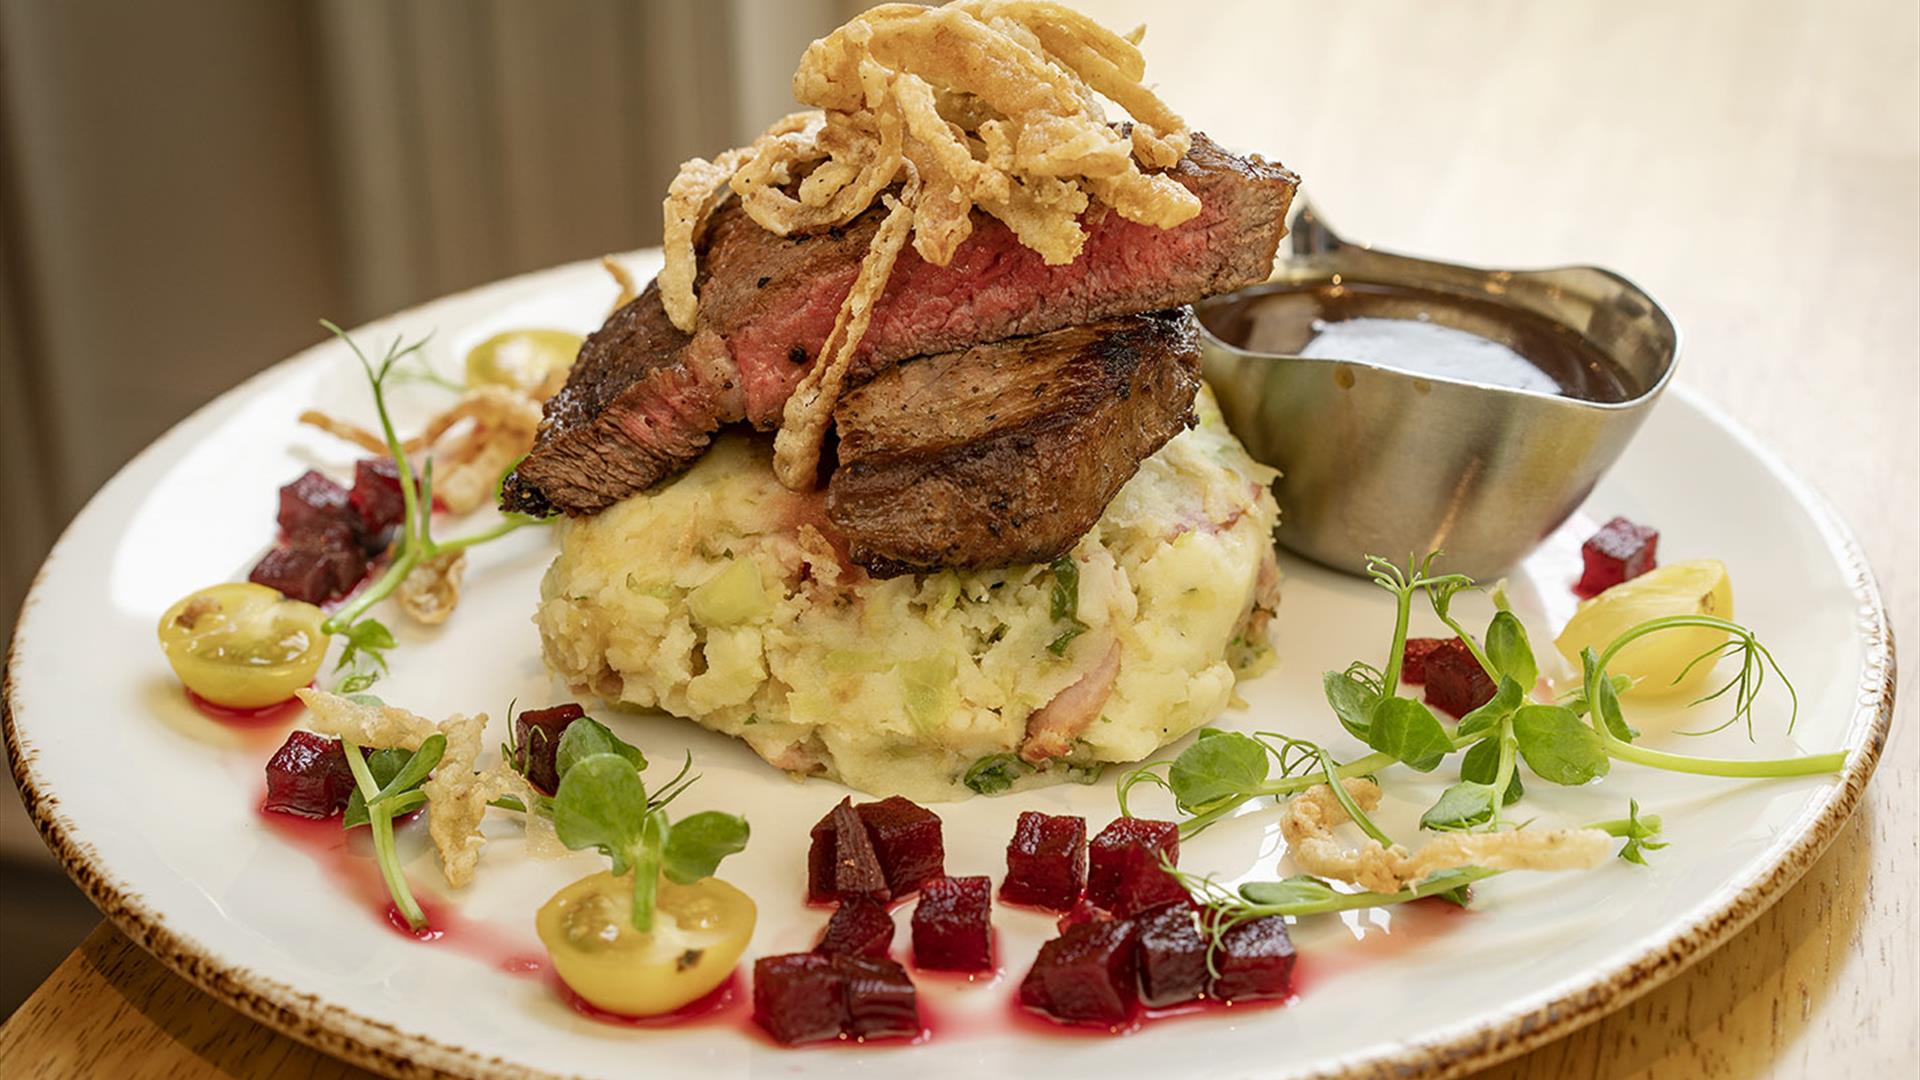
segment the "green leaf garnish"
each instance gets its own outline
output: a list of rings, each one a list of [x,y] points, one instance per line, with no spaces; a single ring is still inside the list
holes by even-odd
[[[1370,717],[1367,741],[1369,746],[1421,772],[1432,771],[1455,747],[1435,714],[1424,703],[1410,698],[1388,697],[1377,702]]]
[[[348,829],[372,823],[370,807],[383,808],[390,818],[396,818],[425,803],[425,795],[417,790],[445,754],[446,737],[437,732],[424,740],[416,752],[394,747],[381,749],[367,755],[367,767],[377,786],[376,794],[369,800],[357,787],[351,794],[343,816],[343,826]]]
[[[695,813],[671,826],[664,853],[663,871],[669,879],[680,884],[690,884],[711,876],[725,857],[743,851],[748,841],[750,831],[745,818],[716,811]]]
[[[645,785],[632,763],[618,754],[602,753],[576,761],[562,780],[554,798],[553,820],[558,838],[570,849],[594,848],[610,858],[614,875],[631,874],[643,846],[649,809]]]
[[[385,789],[390,782],[400,771],[412,755],[412,751],[396,748],[389,748],[374,751],[366,756],[368,768],[376,784],[376,795]],[[367,807],[367,799],[357,786],[351,794],[343,814],[343,827],[349,829],[369,824],[371,820]]]
[[[1348,733],[1363,741],[1367,741],[1374,707],[1381,699],[1380,693],[1356,679],[1350,668],[1348,672],[1328,672],[1323,675],[1323,695],[1337,718]]]
[[[674,825],[664,807],[698,777],[686,779],[692,760],[651,799],[633,759],[615,749],[572,759],[549,806],[557,837],[571,850],[596,849],[609,858],[613,874],[632,877],[631,919],[635,930],[651,932],[659,877],[663,873],[676,883],[689,884],[711,875],[724,858],[745,848],[750,833],[744,818],[712,811],[695,814]],[[563,733],[561,749],[580,721],[575,719]]]
[[[1501,754],[1501,739],[1486,739],[1472,745],[1461,757],[1460,777],[1464,781],[1473,781],[1491,786],[1498,777]],[[1509,778],[1503,804],[1511,804],[1520,800],[1524,794],[1524,786],[1518,772],[1509,768]]]
[[[1322,903],[1330,901],[1341,895],[1330,883],[1309,875],[1298,875],[1278,881],[1248,883],[1239,889],[1240,896],[1252,904],[1271,905],[1292,905]]]
[[[1616,686],[1611,678],[1601,679],[1599,660],[1590,647],[1582,650],[1583,677],[1586,700],[1593,716],[1599,720],[1614,738],[1630,744],[1641,734],[1626,722]]]
[[[1532,652],[1526,631],[1517,616],[1506,610],[1496,611],[1489,628],[1485,645],[1487,656],[1498,675],[1512,680],[1523,688],[1533,688],[1538,678],[1537,662]]]
[[[1435,573],[1435,552],[1402,566],[1369,555],[1366,569],[1376,584],[1394,597],[1395,619],[1384,669],[1359,660],[1323,676],[1323,695],[1343,729],[1375,752],[1339,764],[1321,748],[1276,732],[1201,738],[1176,758],[1145,763],[1123,772],[1116,785],[1122,815],[1133,816],[1128,795],[1142,784],[1167,789],[1186,818],[1179,823],[1182,838],[1191,836],[1257,798],[1282,798],[1324,781],[1347,803],[1340,778],[1375,774],[1396,763],[1427,772],[1461,749],[1460,778],[1422,818],[1424,828],[1496,830],[1505,826],[1501,810],[1526,794],[1516,764],[1522,761],[1549,783],[1584,784],[1608,776],[1613,759],[1683,773],[1737,777],[1805,776],[1834,772],[1845,766],[1845,752],[1754,762],[1670,754],[1635,745],[1620,696],[1633,680],[1606,672],[1606,665],[1626,644],[1650,634],[1687,626],[1725,630],[1731,640],[1694,661],[1699,665],[1731,655],[1741,659],[1741,672],[1694,705],[1733,695],[1733,715],[1710,732],[1744,719],[1751,728],[1753,704],[1769,673],[1782,676],[1797,713],[1797,699],[1777,664],[1748,628],[1713,616],[1674,616],[1651,620],[1626,631],[1597,654],[1589,650],[1583,658],[1583,685],[1554,702],[1533,699],[1540,675],[1525,626],[1512,611],[1503,587],[1491,591],[1496,611],[1482,646],[1453,616],[1452,601],[1477,586],[1464,575]],[[1497,684],[1494,698],[1468,714],[1451,734],[1422,702],[1397,696],[1414,594],[1425,592],[1436,615],[1457,635]],[[1659,845],[1627,834],[1628,823],[1608,823],[1615,836],[1629,837],[1630,858]],[[1429,885],[1457,900],[1468,880],[1422,883],[1414,891],[1424,896]],[[1278,776],[1263,772],[1250,747],[1261,747],[1283,764]],[[1359,825],[1383,844],[1390,843],[1360,814],[1349,811]],[[1320,776],[1300,774],[1303,760],[1319,766]]]
[[[1502,676],[1493,698],[1467,714],[1461,721],[1455,734],[1460,737],[1478,736],[1497,728],[1500,722],[1512,715],[1527,698],[1520,684],[1511,678]]]
[[[583,716],[569,722],[562,732],[555,750],[556,772],[563,779],[577,762],[597,754],[615,754],[623,758],[637,771],[644,771],[649,763],[640,750],[622,740],[604,725],[591,717]]]
[[[1189,808],[1202,807],[1224,797],[1257,793],[1269,773],[1269,755],[1266,747],[1253,738],[1240,733],[1203,729],[1199,738],[1176,758],[1169,771],[1168,781],[1179,805]]]
[[[963,776],[963,784],[975,793],[990,795],[1002,793],[1009,789],[1017,779],[1032,768],[1012,753],[999,753],[984,757],[975,762]]]
[[[1494,800],[1495,790],[1489,782],[1462,781],[1447,788],[1437,802],[1423,814],[1419,824],[1424,829],[1445,831],[1462,830],[1485,824],[1492,819],[1495,812]]]
[[[1660,819],[1656,817],[1641,818],[1637,800],[1630,800],[1630,809],[1624,834],[1627,841],[1617,856],[1623,860],[1641,865],[1646,865],[1644,852],[1662,849],[1668,846],[1667,842],[1658,839],[1660,832]]]
[[[1556,705],[1528,705],[1517,710],[1512,717],[1513,730],[1521,755],[1535,774],[1552,783],[1572,786],[1585,784],[1608,774],[1611,762],[1601,737],[1593,728],[1581,722],[1570,709]]]
[[[337,672],[346,671],[335,682],[334,693],[350,695],[364,691],[388,671],[386,651],[396,646],[396,642],[389,628],[375,618],[363,618],[338,630],[344,644],[333,668]]]

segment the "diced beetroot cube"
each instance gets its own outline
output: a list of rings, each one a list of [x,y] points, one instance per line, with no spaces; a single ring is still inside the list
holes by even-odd
[[[944,874],[944,849],[941,819],[932,812],[902,797],[895,796],[880,801],[857,805],[855,809],[866,828],[874,851],[885,876],[891,898],[897,900],[913,893],[927,880]]]
[[[812,829],[809,859],[808,898],[810,902],[827,902],[863,896],[883,900],[889,897],[886,879],[864,824],[848,798],[843,800]]]
[[[1582,549],[1584,568],[1582,577],[1575,587],[1575,592],[1584,597],[1590,597],[1655,568],[1659,533],[1655,529],[1637,524],[1624,517],[1615,517],[1584,542]]]
[[[1209,977],[1206,942],[1199,932],[1196,912],[1186,902],[1162,906],[1137,918],[1139,929],[1138,952],[1140,999],[1149,1006],[1167,1006],[1195,1000],[1204,995]]]
[[[1454,639],[1436,638],[1409,638],[1404,648],[1401,675],[1401,682],[1412,685],[1420,685],[1426,681],[1426,663],[1429,656],[1437,649]]]
[[[856,1039],[865,1039],[918,1036],[922,1030],[917,1004],[916,989],[904,967],[890,959],[864,956],[834,956],[832,960],[843,979],[847,1019],[845,1034]]]
[[[295,481],[281,488],[277,520],[283,534],[281,546],[313,552],[299,564],[310,569],[317,564],[332,564],[342,569],[320,571],[308,569],[307,574],[318,572],[343,574],[354,565],[357,557],[361,568],[350,579],[355,583],[364,572],[364,536],[360,518],[350,504],[347,490],[317,471],[310,470]],[[295,556],[285,555],[282,560],[292,560]],[[350,584],[336,591],[345,591]]]
[[[568,724],[585,715],[583,707],[576,703],[568,703],[543,709],[522,711],[515,717],[514,730],[516,760],[513,764],[536,790],[550,796],[556,793],[559,781],[556,757],[559,740]]]
[[[844,975],[833,957],[804,953],[764,957],[754,962],[753,1019],[777,1041],[789,1045],[841,1037],[849,1024]]]
[[[1446,641],[1428,654],[1425,664],[1425,702],[1459,719],[1493,698],[1498,688],[1463,641],[1455,637]]]
[[[1007,873],[1000,890],[1001,900],[1066,912],[1079,900],[1087,881],[1087,839],[1085,818],[1074,816],[1055,816],[1029,811],[1021,813],[1007,849]]]
[[[1020,988],[1021,1005],[1061,1022],[1115,1027],[1131,1021],[1137,1004],[1136,971],[1136,925],[1128,920],[1083,923],[1044,944]]]
[[[340,740],[296,729],[266,763],[267,794],[263,808],[275,812],[316,819],[328,818],[343,812],[355,787],[355,782]]]
[[[1266,916],[1238,924],[1223,934],[1214,957],[1214,965],[1218,972],[1210,988],[1211,995],[1222,1002],[1288,997],[1291,993],[1291,976],[1296,958],[1283,916]]]
[[[969,972],[988,971],[993,967],[990,918],[991,880],[984,876],[936,877],[925,883],[911,920],[915,964],[922,969]]]
[[[1173,877],[1162,870],[1161,857],[1178,864],[1178,828],[1171,822],[1125,817],[1113,821],[1091,842],[1087,900],[1122,919],[1161,904],[1188,900],[1188,893]]]
[[[1063,933],[1071,927],[1092,922],[1100,922],[1113,921],[1114,917],[1111,913],[1095,905],[1083,898],[1056,921],[1057,932]]]
[[[355,546],[309,546],[303,543],[280,545],[268,552],[248,575],[250,581],[274,588],[290,598],[316,604],[323,604],[350,591],[366,574],[367,562],[365,555]]]
[[[281,545],[270,550],[250,571],[248,581],[275,589],[289,598],[322,605],[332,598],[333,570],[313,552],[298,553],[291,546]]]
[[[277,524],[288,537],[320,532],[348,520],[354,515],[348,503],[348,492],[343,486],[316,470],[309,470],[293,482],[280,488]]]
[[[857,955],[887,957],[895,931],[894,919],[880,903],[861,896],[839,906],[830,919],[814,952],[829,955]]]
[[[917,1036],[921,1031],[915,987],[903,967],[892,961],[878,958],[804,953],[761,958],[754,964],[753,1019],[777,1041],[788,1045],[848,1037],[859,1039]]]
[[[360,517],[368,537],[378,537],[403,522],[405,510],[404,496],[397,466],[391,458],[360,459],[356,464],[353,487],[348,498]]]

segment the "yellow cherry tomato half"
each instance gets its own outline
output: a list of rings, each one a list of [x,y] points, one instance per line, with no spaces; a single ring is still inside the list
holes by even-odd
[[[273,588],[253,583],[226,583],[198,590],[173,605],[161,618],[156,632],[171,668],[191,692],[212,703],[235,709],[263,708],[290,699],[295,691],[311,683],[328,649],[329,637],[322,628],[326,615],[317,606],[288,598]]]
[[[1733,593],[1726,567],[1714,559],[1665,565],[1617,585],[1582,603],[1556,640],[1556,648],[1578,671],[1583,647],[1600,654],[1623,633],[1651,619],[1680,615],[1709,615],[1728,620],[1734,619]],[[1707,689],[1714,665],[1706,659],[1694,665],[1695,659],[1727,642],[1727,632],[1707,627],[1683,627],[1651,633],[1626,645],[1608,664],[1609,673],[1638,679],[1628,695],[1647,697],[1700,693]]]
[[[653,931],[640,933],[631,925],[631,880],[605,871],[577,880],[556,893],[537,913],[536,928],[563,982],[584,1000],[605,1012],[628,1016],[654,1016],[674,1011],[711,993],[728,978],[748,945],[758,915],[755,903],[736,887],[712,877],[690,885],[678,885],[664,878],[659,881]]]
[[[471,349],[466,358],[467,386],[498,385],[529,394],[547,384],[549,379],[570,369],[584,340],[580,335],[557,330],[523,329],[499,333]]]

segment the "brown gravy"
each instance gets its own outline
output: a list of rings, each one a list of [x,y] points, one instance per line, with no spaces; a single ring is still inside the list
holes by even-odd
[[[1199,315],[1209,330],[1224,341],[1253,352],[1354,361],[1440,379],[1509,388],[1605,403],[1628,401],[1641,392],[1630,375],[1575,332],[1534,313],[1468,296],[1372,283],[1313,284],[1249,290],[1223,303],[1204,305]]]

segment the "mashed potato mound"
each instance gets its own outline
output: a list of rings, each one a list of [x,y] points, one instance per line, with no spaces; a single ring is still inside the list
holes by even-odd
[[[1052,779],[1092,779],[1102,763],[1135,761],[1215,718],[1232,699],[1235,684],[1271,659],[1266,630],[1280,583],[1271,538],[1279,514],[1268,487],[1275,473],[1247,457],[1204,389],[1195,405],[1202,421],[1146,460],[1063,563],[873,579],[836,553],[820,495],[790,493],[773,477],[769,439],[727,433],[682,478],[590,517],[561,522],[561,552],[544,578],[537,621],[547,664],[580,693],[689,718],[745,741],[771,764],[794,773],[828,776],[867,792],[941,801],[968,796],[967,773],[976,766],[1022,785]]]

